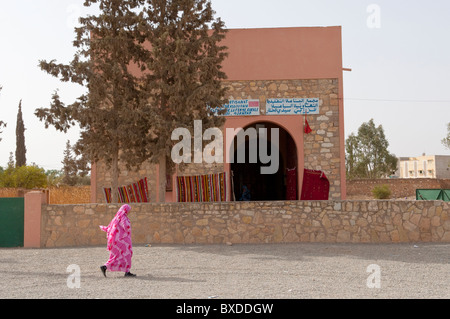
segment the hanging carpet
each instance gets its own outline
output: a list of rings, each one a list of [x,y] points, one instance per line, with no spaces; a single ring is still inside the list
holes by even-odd
[[[119,203],[136,203],[149,202],[150,200],[149,195],[147,178],[143,178],[137,182],[130,185],[118,187],[118,199]],[[104,188],[105,199],[107,203],[111,203],[112,196],[111,192],[111,188]]]
[[[313,170],[305,169],[304,172],[301,200],[328,200],[329,196],[329,182],[323,171],[317,170]]]
[[[192,176],[177,176],[176,191],[177,202],[219,202],[228,201],[227,186],[227,173],[220,173],[218,174]]]

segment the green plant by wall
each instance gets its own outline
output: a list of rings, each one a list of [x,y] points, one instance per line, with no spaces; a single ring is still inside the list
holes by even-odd
[[[372,191],[372,193],[375,199],[386,199],[390,198],[391,192],[391,191],[388,185],[383,185],[379,186],[375,186]]]

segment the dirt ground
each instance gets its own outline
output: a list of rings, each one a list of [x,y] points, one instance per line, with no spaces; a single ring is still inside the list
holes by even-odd
[[[139,299],[310,299],[331,298],[335,299],[358,298],[362,299],[383,298],[427,299],[431,298],[450,299],[450,244],[299,244],[240,245],[179,245],[135,246],[134,251],[132,271],[138,275],[134,278],[124,278],[122,273],[107,273],[106,279],[98,268],[109,258],[105,247],[91,247],[56,249],[0,249],[0,270],[1,276],[0,299],[96,299],[134,298]]]

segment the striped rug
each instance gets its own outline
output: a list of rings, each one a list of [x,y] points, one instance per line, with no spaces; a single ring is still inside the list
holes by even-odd
[[[147,178],[143,178],[137,182],[130,185],[118,187],[118,199],[119,203],[136,203],[149,202],[149,195]],[[111,188],[104,188],[105,199],[107,203],[111,203],[112,198],[111,193]]]
[[[190,176],[177,176],[176,191],[177,202],[219,202],[228,201],[227,186],[227,173],[223,173],[206,175]]]

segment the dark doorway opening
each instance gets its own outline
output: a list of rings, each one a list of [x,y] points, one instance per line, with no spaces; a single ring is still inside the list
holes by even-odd
[[[257,141],[252,140],[249,136],[245,136],[245,142],[238,145],[237,136],[234,140],[234,162],[230,166],[232,173],[234,193],[236,201],[242,200],[241,198],[244,186],[248,187],[251,201],[269,201],[286,200],[287,194],[287,181],[286,177],[287,169],[292,169],[297,167],[297,152],[295,143],[289,133],[278,125],[268,122],[258,122],[243,128],[246,133],[248,128],[255,128],[257,135]],[[268,167],[271,163],[262,163],[260,155],[260,143],[267,143],[267,154],[272,160],[278,153],[278,170],[273,174],[261,174],[261,167]],[[238,162],[238,156],[239,152],[245,152],[245,162],[241,163]],[[250,151],[257,153],[256,159],[256,163],[251,163],[250,159]],[[272,134],[272,129],[278,129],[278,144]],[[266,128],[266,136],[260,136],[260,128]]]

